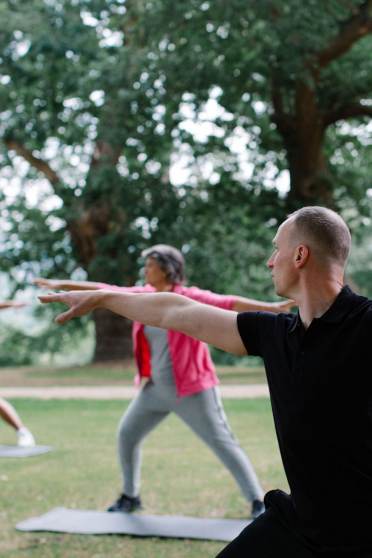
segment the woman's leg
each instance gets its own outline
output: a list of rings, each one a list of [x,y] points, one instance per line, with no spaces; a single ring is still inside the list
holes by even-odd
[[[18,445],[24,447],[30,447],[35,445],[35,441],[34,437],[30,431],[24,425],[22,421],[14,408],[9,402],[2,398],[0,398],[0,415],[8,424],[14,428],[17,432]]]
[[[0,415],[4,420],[6,422],[16,430],[20,430],[24,426],[20,418],[15,409],[9,402],[2,398],[0,398]]]
[[[141,453],[142,442],[148,433],[152,430],[169,414],[169,410],[158,395],[158,391],[152,382],[148,382],[141,390],[137,397],[132,401],[122,418],[119,424],[118,435],[118,448],[119,460],[123,477],[123,493],[130,497],[138,497],[140,489]]]
[[[237,441],[228,424],[219,393],[215,387],[181,399],[175,405],[173,410],[215,453],[233,475],[247,501],[263,500],[263,492],[250,460]]]

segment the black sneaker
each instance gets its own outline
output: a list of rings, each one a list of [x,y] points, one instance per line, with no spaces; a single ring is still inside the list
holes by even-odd
[[[251,515],[252,519],[255,519],[265,512],[265,506],[263,501],[256,499],[257,500],[253,500],[252,505]]]
[[[142,508],[142,505],[140,497],[130,497],[122,493],[117,500],[109,507],[107,509],[108,512],[119,512],[130,513]]]

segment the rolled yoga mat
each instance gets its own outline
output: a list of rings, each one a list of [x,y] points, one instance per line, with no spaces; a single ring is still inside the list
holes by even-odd
[[[14,458],[23,457],[28,457],[40,455],[52,451],[52,446],[43,446],[39,445],[28,447],[22,447],[15,445],[0,445],[0,458],[5,457],[16,457]]]
[[[215,540],[229,542],[235,538],[250,522],[249,520],[200,518],[179,516],[162,516],[83,510],[61,508],[55,508],[43,515],[25,520],[16,525],[17,529],[23,531],[46,531],[92,535],[105,534],[123,534],[144,537],[158,537]]]

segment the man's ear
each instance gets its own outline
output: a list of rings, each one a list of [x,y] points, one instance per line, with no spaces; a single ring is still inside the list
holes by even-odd
[[[305,245],[299,245],[296,247],[295,256],[295,266],[298,268],[302,268],[306,263],[309,257],[310,252],[308,247]]]

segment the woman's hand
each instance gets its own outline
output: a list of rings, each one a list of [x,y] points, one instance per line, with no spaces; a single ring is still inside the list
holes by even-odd
[[[291,311],[291,308],[295,307],[296,305],[295,301],[291,300],[283,300],[285,301],[281,301],[272,303],[273,309],[272,311],[276,313],[287,313]]]
[[[56,280],[43,278],[35,278],[32,282],[33,282],[33,284],[41,288],[51,289],[56,290],[62,289],[61,284],[62,283],[60,280]]]
[[[34,284],[40,287],[55,290],[64,290],[69,291],[82,290],[87,291],[98,289],[102,289],[102,284],[97,282],[87,281],[78,281],[66,279],[59,279],[55,280],[53,279],[37,278],[33,280]]]
[[[0,309],[15,308],[22,308],[28,305],[28,303],[19,301],[3,301],[5,302],[0,302]]]
[[[263,301],[252,299],[244,298],[246,297],[235,296],[232,310],[239,312],[264,312],[281,313],[285,313],[290,312],[290,309],[294,306],[297,304],[292,300],[287,300],[275,302],[271,302]]]

